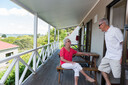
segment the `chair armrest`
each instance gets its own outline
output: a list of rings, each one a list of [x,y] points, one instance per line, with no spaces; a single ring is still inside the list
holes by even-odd
[[[77,54],[75,56],[78,56],[85,60],[84,61],[90,65],[90,67],[96,67],[96,59],[98,59],[99,58],[99,55],[95,53],[85,52],[91,55],[87,57],[89,57],[89,60],[87,60],[84,56],[86,55],[80,55],[80,54]],[[92,58],[91,57],[92,57]],[[90,59],[91,58],[91,59]]]

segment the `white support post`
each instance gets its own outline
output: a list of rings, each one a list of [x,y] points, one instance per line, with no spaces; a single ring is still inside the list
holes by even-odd
[[[53,52],[56,48],[56,29],[55,27],[54,34],[54,41],[53,48],[54,46],[53,50],[54,48]]]
[[[19,61],[18,57],[16,62],[15,69],[15,85],[19,85]]]
[[[55,27],[54,36],[54,43],[56,40],[56,29]]]
[[[58,32],[58,40],[57,40],[59,43],[59,29]]]
[[[48,25],[48,58],[50,54],[50,45],[49,47],[50,41],[50,25]]]
[[[58,38],[57,43],[59,44],[59,28],[58,31]],[[58,44],[58,49],[59,47],[59,46]]]
[[[37,49],[37,34],[38,22],[38,17],[36,13],[34,16],[34,41],[33,48],[36,49]],[[36,66],[36,55],[37,55],[35,50],[35,54],[33,58],[33,69],[35,72],[37,67]]]
[[[82,31],[81,40],[81,46],[80,48],[83,52],[84,49],[84,45],[83,47],[84,43],[84,34],[85,30],[84,32],[84,27],[82,27]]]

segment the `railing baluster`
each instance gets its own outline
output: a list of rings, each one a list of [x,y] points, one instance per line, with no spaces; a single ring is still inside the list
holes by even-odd
[[[55,48],[55,41],[53,44],[53,52]]]
[[[54,50],[53,42],[51,45],[52,54],[53,52],[53,48]]]
[[[37,51],[36,51],[38,58],[38,62],[37,60],[36,68],[38,65],[40,60],[43,64],[42,58],[41,60],[41,57]]]
[[[19,81],[19,84],[21,85],[22,82],[28,69],[28,67],[26,66],[23,72]],[[28,62],[28,64],[29,66],[31,62],[35,52],[33,52]]]
[[[27,64],[20,58],[19,57],[19,61],[22,61],[20,62],[27,66],[30,71],[34,74],[35,74],[35,71]]]
[[[43,63],[45,59],[45,54],[44,53],[45,49],[43,48],[42,54],[43,58]]]
[[[34,50],[35,54],[33,58],[33,68],[35,72],[36,70],[36,54],[37,56],[36,51],[35,52]],[[36,50],[37,50],[37,49],[36,48]]]
[[[3,76],[0,81],[0,83],[4,83],[9,75],[9,74],[13,68],[17,60],[18,59],[14,59],[10,66],[9,66],[7,70]]]
[[[38,48],[23,52],[16,55],[13,55],[9,57],[5,58],[1,60],[0,59],[0,63],[3,63],[8,61],[14,59],[3,76],[0,81],[0,85],[4,85],[4,84],[6,80],[13,68],[15,65],[15,85],[21,85],[26,74],[28,69],[34,74],[35,74],[37,68],[36,68],[41,60],[42,65],[43,64],[45,64],[51,56],[56,48],[58,48],[55,46],[59,46],[55,44],[58,42],[53,42],[53,43],[38,47]],[[26,66],[19,80],[19,60],[24,65]],[[29,53],[32,52],[32,54],[30,58],[29,59],[28,63],[25,63],[25,62],[20,56],[24,55],[28,53]],[[33,62],[34,62],[32,67],[29,66],[32,61],[33,58]],[[37,51],[38,49],[42,49],[41,52],[42,53],[38,53]],[[36,64],[36,56],[38,56],[38,60]],[[35,68],[32,68],[33,67]]]
[[[49,58],[49,44],[48,46],[46,54],[47,52],[47,58]]]
[[[19,62],[18,57],[16,62],[15,69],[15,85],[19,85]]]
[[[40,55],[43,62],[43,49],[42,47]]]

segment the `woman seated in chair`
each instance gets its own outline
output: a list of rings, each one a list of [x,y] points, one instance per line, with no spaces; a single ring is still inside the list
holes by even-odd
[[[80,64],[77,63],[72,61],[72,56],[75,54],[81,54],[87,56],[89,56],[89,54],[82,52],[78,52],[70,47],[71,43],[70,39],[69,38],[65,38],[64,41],[64,46],[60,51],[60,63],[62,68],[69,69],[73,69],[74,71],[75,85],[78,85],[78,81],[79,73],[80,72],[86,77],[84,78],[90,82],[95,82],[95,80],[88,76],[83,70]]]

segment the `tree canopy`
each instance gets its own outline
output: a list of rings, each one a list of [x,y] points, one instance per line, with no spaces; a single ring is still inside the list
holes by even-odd
[[[6,38],[7,37],[6,34],[2,34],[2,36],[0,37]]]
[[[1,37],[0,40],[6,42],[17,45],[19,46],[19,50],[30,49],[34,48],[33,47],[33,42],[34,38],[33,40],[33,35],[22,35],[24,36],[12,37],[7,37],[2,39]],[[48,32],[46,35],[42,35],[38,34],[37,41],[37,46],[39,46],[46,45],[48,42]],[[59,29],[59,41],[62,42],[63,42],[63,39],[67,36],[67,32],[70,33],[74,30],[74,28],[70,29],[72,28],[68,29],[69,30],[65,29]],[[52,28],[50,31],[50,43],[54,42],[54,34],[55,28]],[[56,40],[57,42],[58,34],[58,28],[56,31]]]

